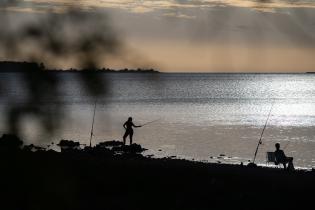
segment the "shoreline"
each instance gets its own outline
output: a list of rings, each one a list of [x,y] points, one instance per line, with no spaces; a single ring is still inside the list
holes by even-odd
[[[43,151],[38,147],[36,152],[28,149],[3,149],[3,136],[0,140],[0,163],[3,169],[0,174],[1,184],[0,190],[4,201],[1,205],[10,209],[62,209],[174,209],[229,209],[233,208],[252,209],[263,209],[272,207],[287,208],[306,206],[312,200],[315,187],[315,171],[308,172],[299,170],[291,172],[276,168],[253,167],[253,168],[239,165],[206,163],[166,158],[157,159],[145,157],[140,153],[145,149],[138,145],[122,147],[120,142],[103,143],[91,148],[87,147],[83,150],[75,150],[76,142],[64,142],[66,146],[72,145],[72,149],[64,148],[62,152]]]

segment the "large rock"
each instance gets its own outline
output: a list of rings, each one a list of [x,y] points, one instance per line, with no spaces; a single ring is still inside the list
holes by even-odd
[[[137,144],[133,144],[131,145],[124,145],[116,147],[113,147],[112,150],[118,152],[133,153],[140,153],[146,150],[146,149],[141,147],[141,145]]]
[[[3,134],[1,138],[0,139],[0,147],[1,149],[12,150],[17,150],[21,149],[22,145],[23,145],[23,141],[15,135],[11,134]]]
[[[61,152],[71,151],[75,150],[79,150],[80,148],[80,144],[81,143],[70,140],[61,140],[57,145],[61,148]]]
[[[97,147],[105,148],[112,147],[122,146],[123,144],[123,142],[114,140],[110,141],[106,141],[98,143],[96,146]]]

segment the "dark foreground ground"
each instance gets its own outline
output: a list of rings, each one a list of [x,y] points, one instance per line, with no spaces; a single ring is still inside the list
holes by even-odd
[[[231,209],[273,209],[277,206],[281,209],[302,208],[309,205],[308,209],[313,209],[315,184],[315,173],[302,171],[288,172],[280,169],[254,168],[231,165],[208,164],[179,160],[146,158],[139,154],[127,153],[116,155],[108,150],[95,150],[91,149],[84,151],[70,151],[61,153],[42,151],[33,152],[26,150],[18,150],[14,151],[0,150],[0,209],[39,210],[88,209],[94,210],[103,209]]]

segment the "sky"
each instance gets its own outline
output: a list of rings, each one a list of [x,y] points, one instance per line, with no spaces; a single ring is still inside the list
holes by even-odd
[[[102,65],[114,68],[154,68],[164,72],[298,72],[315,71],[315,0],[162,0],[149,1],[141,0],[2,0],[0,4],[0,13],[6,14],[7,18],[2,22],[3,28],[9,24],[13,27],[22,27],[26,19],[41,19],[46,15],[52,14],[61,16],[68,12],[69,8],[74,8],[90,15],[97,14],[98,19],[106,18],[109,23],[111,29],[116,35],[124,49],[112,54],[108,53]],[[58,65],[58,67],[68,67],[76,64],[71,59],[55,58],[53,62],[45,57],[44,62],[50,65]],[[9,55],[0,51],[1,59],[19,59],[13,54]],[[92,28],[98,28],[99,21],[91,19],[89,23]],[[83,32],[81,36],[87,36]]]

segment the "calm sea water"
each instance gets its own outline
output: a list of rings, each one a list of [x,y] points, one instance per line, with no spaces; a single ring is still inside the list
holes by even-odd
[[[264,164],[266,151],[273,151],[275,142],[280,142],[288,156],[293,156],[295,165],[302,167],[315,167],[315,74],[309,74],[146,74],[114,73],[101,75],[107,78],[108,88],[107,95],[97,100],[93,145],[101,141],[114,139],[121,140],[124,130],[122,125],[129,116],[133,116],[135,124],[143,124],[154,120],[158,120],[141,128],[135,129],[134,141],[149,149],[146,154],[153,154],[157,157],[167,156],[213,162],[221,162],[238,163],[252,160],[255,149],[270,109],[273,103],[272,112],[263,136],[263,143],[258,151],[257,162]],[[94,107],[94,102],[81,87],[75,74],[66,73],[58,75],[60,82],[60,96],[49,96],[48,104],[40,105],[50,109],[58,104],[64,109],[64,117],[60,122],[60,128],[52,135],[47,136],[37,129],[39,122],[31,116],[24,116],[20,125],[22,138],[28,143],[47,144],[53,141],[58,143],[60,139],[71,139],[78,140],[83,144],[88,144]],[[4,133],[8,129],[5,121],[7,113],[5,107],[9,102],[23,106],[23,102],[28,94],[18,73],[0,73],[1,96],[0,132]]]

